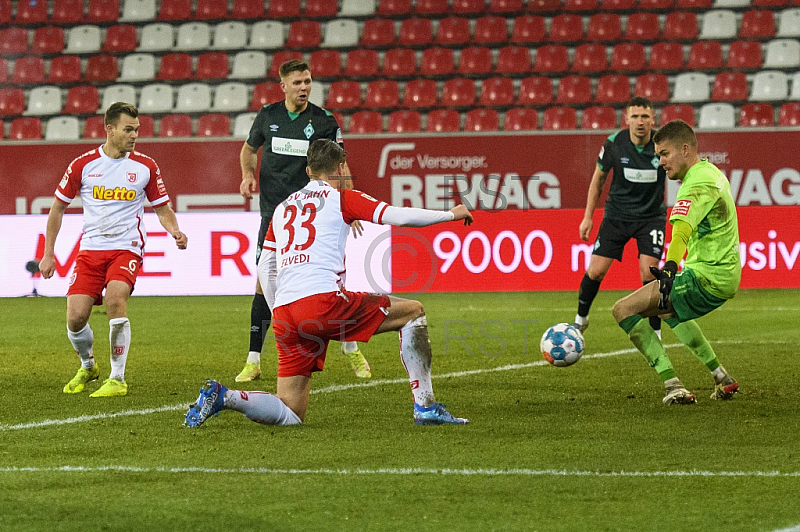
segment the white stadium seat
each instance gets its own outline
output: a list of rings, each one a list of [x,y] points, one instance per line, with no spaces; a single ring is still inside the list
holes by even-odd
[[[156,15],[156,4],[155,0],[125,0],[120,21],[125,22],[136,22],[140,21],[153,20]]]
[[[251,31],[249,47],[256,49],[277,49],[282,47],[285,40],[284,28],[282,22],[272,21],[260,21],[253,24]]]
[[[673,91],[672,102],[680,103],[687,102],[700,102],[709,100],[710,94],[710,82],[707,74],[695,72],[688,72],[680,74],[675,77],[675,83]]]
[[[202,83],[190,83],[178,87],[175,110],[182,113],[189,112],[206,112],[211,110],[211,90],[209,85]]]
[[[121,84],[117,84],[106,87],[103,91],[102,104],[98,112],[102,113],[107,109],[115,102],[124,102],[136,105],[136,91],[134,85]]]
[[[213,103],[212,111],[223,112],[242,111],[246,109],[248,105],[248,94],[247,87],[244,83],[234,82],[224,83],[216,87]]]
[[[247,43],[247,30],[246,26],[243,22],[235,21],[219,23],[214,29],[214,35],[212,48],[216,50],[225,50],[242,49],[246,47]]]
[[[84,25],[80,26],[76,26],[68,30],[67,43],[64,53],[71,54],[96,53],[100,50],[101,44],[101,30],[99,26],[89,25]]]
[[[34,115],[38,116],[45,115],[55,115],[60,114],[62,107],[61,89],[55,86],[38,86],[30,90],[26,115]]]
[[[262,79],[266,76],[268,59],[266,53],[258,51],[246,51],[237,53],[234,57],[232,71],[229,77],[232,79]]]
[[[148,81],[154,79],[156,70],[155,63],[155,58],[153,54],[147,53],[129,54],[123,58],[120,77],[120,81]]]
[[[800,67],[800,42],[796,39],[778,39],[767,42],[764,68],[795,68]]]
[[[138,50],[145,52],[164,52],[173,50],[175,39],[173,27],[166,23],[153,23],[142,27],[140,43]]]
[[[62,117],[53,117],[48,120],[46,125],[45,140],[75,140],[79,139],[80,133],[79,121],[77,117],[71,116],[64,116]]]
[[[174,102],[174,98],[173,89],[170,85],[157,83],[158,84],[150,84],[143,87],[140,95],[138,108],[140,112],[149,114],[168,113],[173,110]]]
[[[729,10],[714,10],[706,12],[703,16],[699,39],[733,39],[737,33],[737,27],[736,16],[734,12]]]
[[[788,98],[789,86],[788,77],[785,73],[778,71],[763,71],[755,74],[753,78],[753,83],[749,101],[760,102],[784,100]]]
[[[209,24],[197,22],[189,22],[179,26],[177,39],[176,50],[181,51],[190,51],[203,50],[209,48],[210,44],[210,35],[211,33]]]
[[[247,138],[253,123],[257,114],[255,111],[236,115],[233,128],[233,136],[239,138]]]
[[[700,110],[700,117],[698,125],[698,129],[715,129],[734,128],[736,123],[735,112],[733,105],[726,103],[710,103],[702,106]]]
[[[324,38],[320,46],[324,48],[345,48],[357,46],[359,36],[358,27],[355,20],[345,19],[337,19],[329,21],[325,26]]]

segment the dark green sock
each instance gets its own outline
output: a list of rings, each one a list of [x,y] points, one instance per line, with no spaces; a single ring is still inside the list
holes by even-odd
[[[717,369],[720,365],[713,349],[694,320],[683,322],[675,326],[670,325],[678,339],[685,344],[688,349],[711,371]]]
[[[675,373],[671,362],[667,356],[662,345],[655,332],[649,324],[640,315],[636,314],[622,320],[619,324],[628,334],[631,341],[638,350],[643,354],[649,365],[655,369],[663,382],[675,377]]]

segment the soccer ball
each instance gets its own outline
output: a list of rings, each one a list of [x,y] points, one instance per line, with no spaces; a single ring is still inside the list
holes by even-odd
[[[580,331],[573,325],[566,323],[559,323],[549,328],[542,337],[540,345],[543,357],[551,364],[555,366],[562,367],[568,366],[577,362],[581,357],[584,351],[585,343],[584,339]]]

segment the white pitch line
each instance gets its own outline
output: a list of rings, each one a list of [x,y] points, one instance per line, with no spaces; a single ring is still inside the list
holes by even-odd
[[[125,410],[113,413],[103,413],[60,419],[52,419],[13,425],[0,425],[0,432],[63,425],[96,420],[138,415],[148,415],[161,412],[183,410],[187,409],[188,402],[174,405],[167,405],[155,408],[134,410]],[[527,363],[506,365],[492,368],[485,368],[433,375],[432,379],[437,379],[468,376],[495,372],[508,371],[548,365],[544,359]],[[368,388],[382,385],[407,383],[408,379],[400,378],[398,379],[383,379],[360,383],[354,383],[342,385],[333,385],[323,388],[311,390],[311,394],[330,393],[360,388]],[[584,359],[603,358],[638,352],[635,348],[628,348],[619,350],[589,355],[584,355]],[[743,343],[735,340],[723,340],[712,342],[716,344]],[[667,349],[684,346],[679,343],[674,343],[663,346]],[[758,341],[752,343],[780,343],[775,341],[763,342]]]
[[[774,530],[773,532],[800,532],[800,524],[791,527]]]
[[[69,466],[47,467],[0,467],[0,473],[47,473],[51,472],[82,473],[104,472],[165,473],[238,474],[297,475],[334,475],[338,476],[361,475],[391,475],[404,476],[415,475],[450,476],[530,476],[577,477],[700,477],[706,478],[729,477],[800,478],[800,472],[764,471],[719,471],[697,470],[649,471],[605,471],[513,468],[509,469],[487,468],[388,468],[366,469],[285,469],[263,468],[212,468],[190,467],[152,467],[112,466]],[[786,530],[796,531],[797,527]]]

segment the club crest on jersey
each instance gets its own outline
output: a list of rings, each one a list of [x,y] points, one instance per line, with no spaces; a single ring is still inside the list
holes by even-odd
[[[134,172],[127,172],[127,178],[128,182],[132,183],[136,183],[137,179],[137,174]]]
[[[659,160],[660,160],[658,156],[654,156],[652,160],[651,161],[652,166],[657,169],[659,166]]]
[[[677,200],[674,206],[671,213],[673,215],[679,215],[684,216],[688,215],[691,205],[691,200],[687,199]]]
[[[307,138],[307,140],[311,138],[315,131],[312,124],[309,121],[309,123],[303,131]]]

